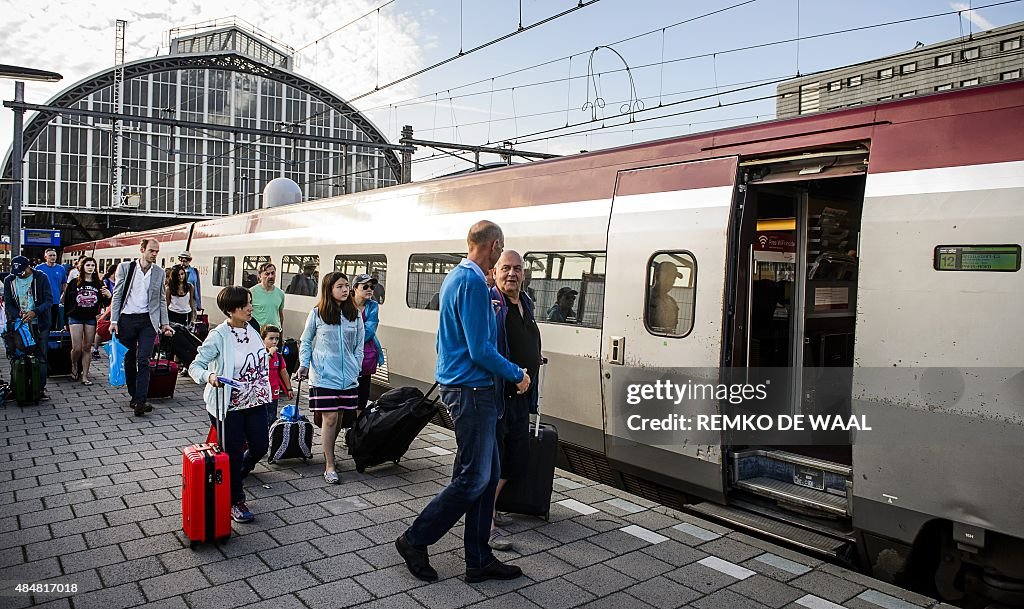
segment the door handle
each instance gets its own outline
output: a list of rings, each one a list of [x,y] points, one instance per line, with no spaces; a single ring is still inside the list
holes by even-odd
[[[609,354],[608,361],[613,364],[624,365],[624,355],[625,337],[619,336],[611,336],[609,339]]]

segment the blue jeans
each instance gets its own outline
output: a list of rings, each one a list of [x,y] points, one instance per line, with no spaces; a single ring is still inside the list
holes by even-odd
[[[149,361],[152,357],[156,338],[156,331],[153,326],[149,314],[129,314],[121,315],[118,321],[118,339],[127,349],[124,360],[126,385],[128,391],[134,401],[139,402],[145,402],[148,396],[150,374]]]
[[[231,503],[235,504],[245,500],[242,481],[267,452],[269,444],[265,405],[256,407],[240,410],[229,411],[224,423],[224,438],[218,438],[219,443],[228,454],[230,467]],[[213,415],[209,415],[212,426],[217,427],[217,421]],[[244,448],[248,443],[248,451]]]
[[[467,568],[483,568],[496,560],[488,544],[496,486],[499,479],[500,469],[496,431],[499,406],[496,402],[494,388],[476,389],[442,386],[440,392],[441,401],[448,407],[455,426],[457,449],[452,481],[424,509],[405,533],[407,541],[412,545],[427,546],[434,544],[451,529],[460,518],[465,515],[464,545]]]

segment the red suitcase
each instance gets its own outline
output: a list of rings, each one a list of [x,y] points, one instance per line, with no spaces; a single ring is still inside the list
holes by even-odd
[[[148,394],[148,398],[152,399],[173,398],[178,375],[178,366],[175,362],[165,359],[154,359],[149,361],[150,373],[150,381]]]
[[[193,549],[200,543],[227,539],[231,533],[230,474],[229,455],[221,450],[211,432],[206,442],[185,448],[183,452],[182,483],[182,507],[183,529]],[[224,437],[222,427],[217,437]]]

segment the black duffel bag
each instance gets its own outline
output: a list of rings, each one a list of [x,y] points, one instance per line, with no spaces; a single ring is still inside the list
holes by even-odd
[[[358,472],[363,472],[366,467],[378,465],[389,461],[397,463],[408,450],[412,442],[431,420],[435,411],[435,406],[429,396],[439,384],[435,383],[425,395],[416,387],[401,387],[386,392],[366,411],[360,416],[346,434],[346,439],[349,455],[353,457]]]

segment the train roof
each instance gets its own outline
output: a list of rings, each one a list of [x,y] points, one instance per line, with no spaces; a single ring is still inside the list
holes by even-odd
[[[433,213],[468,212],[612,198],[617,172],[627,169],[738,155],[747,158],[862,143],[871,143],[869,172],[875,173],[1001,162],[1024,159],[1024,140],[1017,132],[1024,121],[1024,82],[1016,81],[932,94],[791,118],[744,125],[467,174],[444,177],[197,222],[191,238],[246,234],[270,227],[291,228],[315,224],[317,209],[411,196]],[[97,248],[137,245],[146,236],[163,240],[186,240],[191,223],[158,230],[124,234],[95,242]],[[1005,111],[1015,114],[1017,130],[1008,128]],[[897,129],[891,136],[871,142],[880,130]],[[951,117],[922,129],[913,123]]]

